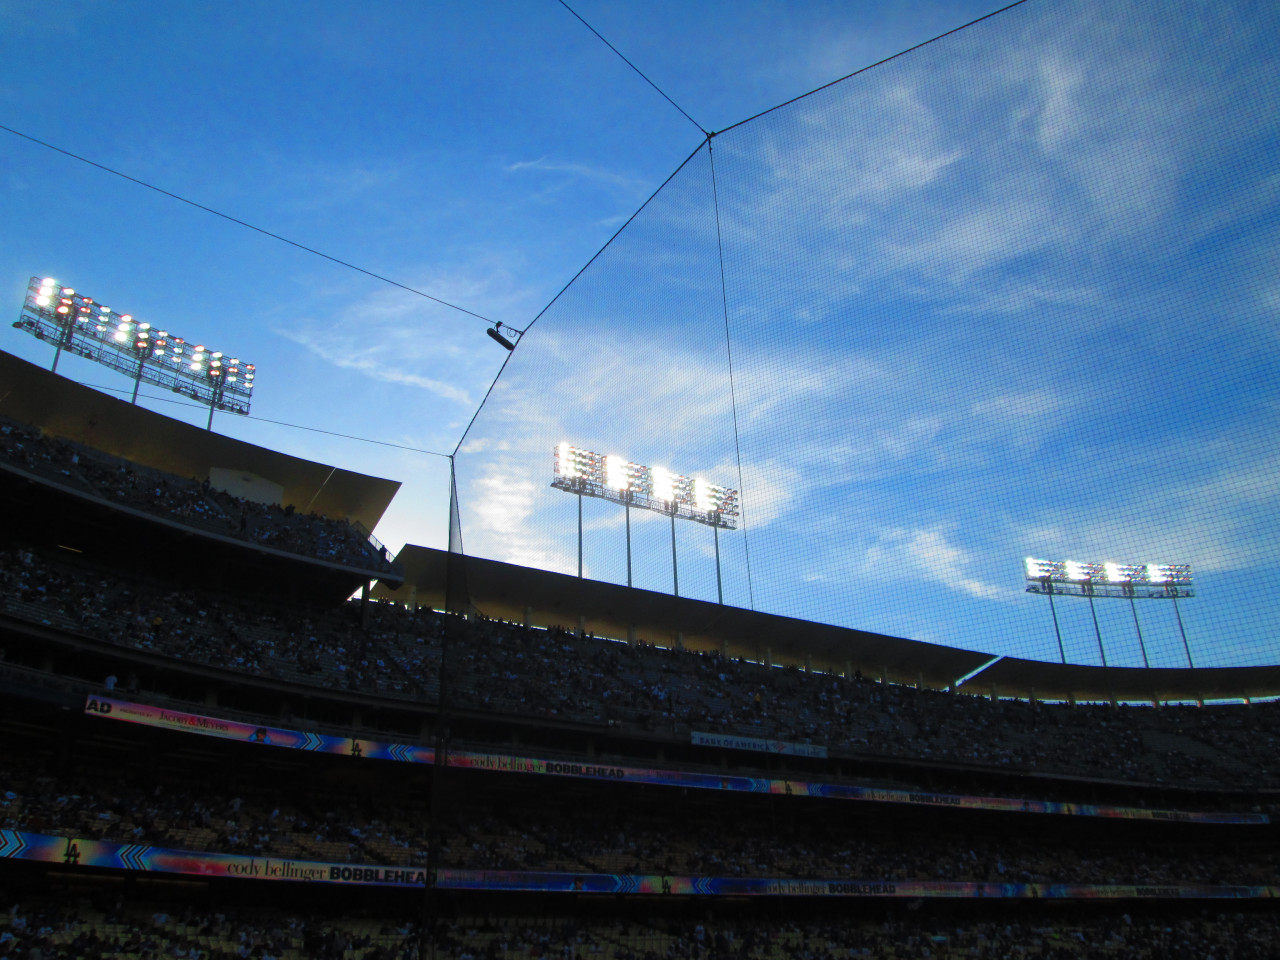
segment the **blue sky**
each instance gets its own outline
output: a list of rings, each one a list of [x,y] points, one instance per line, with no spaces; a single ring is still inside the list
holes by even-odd
[[[552,444],[563,439],[742,487],[747,529],[721,538],[728,602],[995,652],[1057,657],[1047,607],[1021,592],[1022,557],[1192,562],[1202,593],[1181,607],[1197,662],[1275,662],[1277,606],[1254,580],[1276,557],[1276,93],[1274,16],[1258,5],[1190,7],[1155,18],[1141,4],[1033,3],[714,139],[715,185],[705,147],[526,336],[459,458],[468,551],[558,569],[576,569],[573,500],[548,489]],[[524,328],[698,144],[703,135],[555,2],[456,5],[0,3],[0,123],[501,322]],[[255,416],[450,453],[504,358],[479,321],[270,239],[0,131],[0,260],[15,319],[30,274],[55,275],[109,304],[259,364]],[[719,130],[991,10],[969,3],[620,4],[583,2],[574,7],[707,130]],[[272,448],[405,481],[378,534],[392,544],[443,544],[448,465],[442,458],[220,415],[216,429]],[[621,513],[593,503],[587,515],[590,575],[622,580]],[[638,584],[668,589],[671,551],[665,521],[632,517]],[[714,597],[708,530],[679,530],[682,593]],[[1153,661],[1178,666],[1182,650],[1167,603],[1139,610]],[[1098,604],[1111,661],[1139,660],[1129,609]],[[1089,662],[1097,652],[1086,604],[1059,603],[1069,656]],[[49,349],[7,326],[0,348],[48,364]],[[64,359],[60,373],[123,388],[107,373]],[[204,414],[149,400],[156,409],[203,424]],[[735,366],[729,391],[726,322]]]

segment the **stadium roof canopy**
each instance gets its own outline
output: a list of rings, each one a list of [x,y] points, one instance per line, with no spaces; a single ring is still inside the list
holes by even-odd
[[[281,504],[303,512],[314,512],[330,518],[352,520],[372,532],[400,486],[400,482],[373,477],[284,454],[199,428],[104,394],[4,352],[0,351],[0,414],[41,429],[45,434],[70,440],[141,465],[185,477],[204,479],[214,470],[240,471],[282,487]]]
[[[471,609],[488,618],[539,626],[561,626],[615,639],[629,638],[696,651],[718,651],[725,656],[836,673],[859,670],[866,676],[937,689],[955,687],[977,693],[1026,698],[1089,701],[1170,701],[1268,697],[1280,694],[1280,666],[1191,669],[1112,668],[1023,660],[800,620],[518,566],[494,560],[458,555],[452,583],[470,602],[460,603],[447,595],[449,552],[407,544],[396,557],[405,570],[405,585],[395,590],[381,584],[372,593],[377,598],[445,609]]]

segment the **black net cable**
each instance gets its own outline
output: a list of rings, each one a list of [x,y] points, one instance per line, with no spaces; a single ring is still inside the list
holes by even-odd
[[[228,221],[375,279],[488,323],[495,322],[489,318],[396,281],[259,227],[129,175],[7,126],[0,124],[0,129],[81,162]]]
[[[714,154],[711,137],[707,142],[716,233],[721,299],[724,320],[725,342],[731,403],[735,456],[737,465],[739,490],[743,492],[739,498],[739,505],[750,609],[755,610],[754,590],[752,581],[745,492],[743,478],[740,436],[734,380],[732,344],[730,330],[724,260],[724,252],[715,169]]]
[[[1249,576],[1280,552],[1274,465],[1280,386],[1269,259],[1280,228],[1275,180],[1280,123],[1257,106],[1275,93],[1275,13],[1244,2],[1178,17],[1139,1],[1034,3],[989,0],[980,8],[1008,11],[715,136],[683,166],[601,250],[538,316],[538,333],[504,369],[457,451],[457,491],[467,555],[685,599],[1017,659],[1130,667],[1199,667],[1278,663],[1274,603]],[[608,494],[576,504],[552,459],[563,442],[587,453],[596,472],[622,460],[640,476],[668,466],[744,489],[744,538],[711,531],[624,507]],[[1026,557],[1196,566],[1196,600],[1111,604],[1057,603],[1061,647],[1045,594],[1026,588]],[[815,651],[815,669],[880,670],[854,649]],[[635,624],[647,643],[677,644],[677,624]],[[735,638],[732,654],[764,661],[770,636]]]
[[[531,331],[533,327],[561,297],[575,283],[662,191],[701,150],[704,144],[709,143],[709,138],[701,143],[668,177],[584,265],[555,295],[529,323],[521,333],[521,337]],[[485,394],[463,432],[453,452],[454,457],[459,452],[477,418],[479,417],[508,363],[514,354],[514,350],[509,353],[490,384]]]
[[[936,36],[870,64],[832,81],[738,122],[716,133],[721,134],[737,128],[827,89],[838,85],[854,77],[908,55],[938,41],[1006,12],[1027,2],[1027,0],[1016,0],[1006,6],[991,12]]]
[[[583,18],[563,0],[558,0],[562,5],[603,43],[687,119],[706,136],[710,134],[669,96]]]
[[[1018,0],[1006,6],[854,72],[737,123],[716,134],[707,132],[589,24],[562,0],[558,1],[662,95],[706,136],[704,143],[709,145],[712,137],[736,128],[875,67],[891,61],[943,38],[1025,3],[1027,0]],[[526,327],[524,332],[529,332],[537,322],[655,198],[701,150],[703,143],[699,145],[645,201],[573,277],[557,293]],[[509,354],[494,378],[463,432],[453,452],[456,457],[513,354]],[[720,264],[722,289],[724,284],[722,255]],[[728,338],[728,322],[726,305],[726,341]],[[741,464],[739,455],[739,483],[741,488]],[[735,411],[735,444],[738,437]],[[717,211],[717,235],[719,241],[719,219]],[[711,175],[714,183],[714,162]],[[744,545],[745,541],[745,518],[744,514]]]
[[[249,414],[244,419],[305,431],[381,446],[453,460],[452,456],[438,451],[327,430],[310,426],[275,420]],[[168,403],[193,409],[208,410],[206,405],[191,403],[162,396],[140,393],[139,398],[159,402]],[[119,388],[101,384],[95,384],[84,381],[76,381],[82,385],[99,390],[124,394],[132,391],[125,388]]]

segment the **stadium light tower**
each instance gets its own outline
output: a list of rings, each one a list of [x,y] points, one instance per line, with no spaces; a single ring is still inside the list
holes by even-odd
[[[738,492],[709,482],[701,478],[691,478],[673,473],[665,468],[637,464],[615,455],[602,455],[562,442],[556,448],[553,487],[578,496],[578,577],[583,577],[582,502],[583,495],[623,504],[626,512],[628,586],[632,586],[632,571],[630,537],[630,511],[633,506],[664,514],[671,519],[674,594],[679,597],[675,526],[675,519],[686,519],[712,527],[714,533],[718,602],[723,603],[718,529],[734,529],[739,515]]]
[[[210,408],[207,429],[211,430],[213,414],[217,410],[248,416],[257,367],[200,345],[190,345],[185,339],[115,311],[55,279],[31,277],[22,314],[12,326],[56,345],[51,371],[55,372],[63,351],[75,354],[127,375],[135,381],[131,402],[136,404],[140,385],[144,382],[192,397]]]
[[[1025,561],[1025,578],[1028,583],[1027,592],[1049,595],[1052,610],[1053,594],[1088,597],[1103,665],[1107,662],[1093,602],[1095,597],[1128,599],[1145,667],[1150,666],[1134,599],[1172,599],[1188,666],[1194,667],[1177,601],[1179,597],[1195,596],[1190,564],[1124,564],[1112,562],[1047,561],[1029,557]],[[1065,657],[1055,612],[1054,622],[1063,663]]]

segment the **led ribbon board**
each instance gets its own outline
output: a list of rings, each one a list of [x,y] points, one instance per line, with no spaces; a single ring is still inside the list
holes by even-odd
[[[1190,564],[1123,564],[1112,562],[1047,561],[1028,557],[1025,562],[1026,591],[1032,593],[1143,599],[1182,598],[1195,596]]]
[[[567,492],[604,499],[724,529],[734,529],[739,515],[738,491],[711,483],[701,478],[692,478],[673,473],[663,467],[651,467],[631,462],[619,456],[599,454],[561,442],[556,448],[553,487]]]
[[[1097,805],[1027,799],[942,794],[911,790],[756,777],[745,775],[636,767],[459,750],[449,751],[448,766],[474,770],[748,793],[816,797],[873,802],[1116,819],[1235,824],[1269,824],[1268,814],[1236,811],[1200,812]],[[432,747],[301,731],[191,713],[90,694],[83,709],[86,715],[174,731],[279,748],[421,764],[434,764],[435,755]]]
[[[248,416],[256,375],[256,366],[188,342],[183,338],[115,311],[54,278],[31,278],[21,317],[13,326],[61,349],[108,367],[137,380],[183,393],[214,409]]]
[[[1024,899],[1276,899],[1280,886],[1172,884],[1150,886],[1040,883],[985,883],[962,881],[906,881],[878,879],[739,877],[688,875],[579,873],[459,868],[444,868],[437,873],[437,887],[444,889],[655,895],[718,896]],[[219,878],[423,889],[427,874],[419,867],[339,863],[176,849],[2,829],[0,833],[0,859],[60,864],[66,869],[94,868],[133,872]]]

